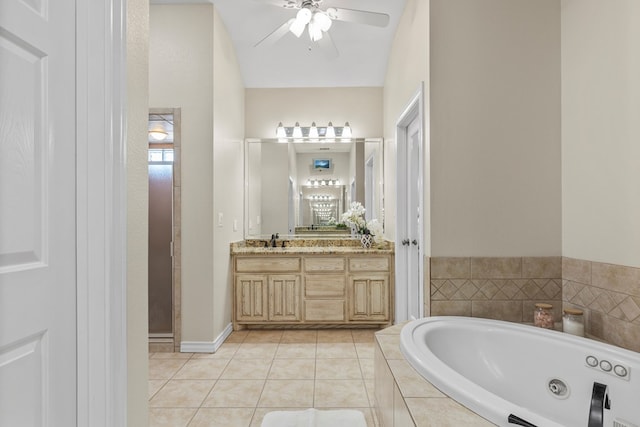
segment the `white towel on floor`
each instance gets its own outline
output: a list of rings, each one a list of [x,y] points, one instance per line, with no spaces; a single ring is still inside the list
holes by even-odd
[[[367,427],[366,421],[362,412],[355,410],[317,410],[311,407],[310,409],[298,411],[275,411],[267,413],[262,422],[261,427]]]

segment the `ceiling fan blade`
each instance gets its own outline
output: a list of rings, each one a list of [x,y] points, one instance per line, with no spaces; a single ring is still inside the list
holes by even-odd
[[[331,18],[341,21],[350,22],[381,27],[386,27],[389,22],[389,15],[381,13],[359,10],[340,8],[334,8],[336,11],[334,16],[330,14]]]
[[[289,28],[291,23],[294,19],[292,18],[284,23],[253,46],[256,47],[260,45],[269,46],[273,45],[289,32]]]
[[[300,2],[297,0],[254,0],[254,1],[272,6],[275,6],[287,9],[299,9],[300,7]]]
[[[339,56],[338,50],[332,38],[328,32],[324,32],[322,38],[317,41],[320,48],[324,54],[327,58],[335,58]]]

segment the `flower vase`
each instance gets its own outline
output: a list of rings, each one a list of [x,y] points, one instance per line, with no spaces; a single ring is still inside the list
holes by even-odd
[[[373,236],[370,234],[363,234],[360,239],[362,244],[363,248],[368,249],[370,249],[372,245],[373,241]]]

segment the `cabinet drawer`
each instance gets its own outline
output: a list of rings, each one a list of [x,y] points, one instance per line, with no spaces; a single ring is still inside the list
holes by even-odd
[[[351,257],[349,260],[349,267],[350,271],[390,271],[390,257]]]
[[[304,263],[306,272],[341,272],[345,271],[345,259],[341,257],[315,257],[311,258],[305,258]]]
[[[334,322],[339,321],[341,322],[345,320],[344,309],[344,300],[307,300],[305,303],[305,314],[304,318],[306,322]]]
[[[325,274],[321,275],[305,275],[305,297],[310,298],[344,297],[345,293],[345,275],[336,275]]]
[[[236,258],[236,272],[257,272],[261,273],[278,272],[300,272],[301,260],[297,257],[286,257],[274,256],[272,257],[258,257]]]

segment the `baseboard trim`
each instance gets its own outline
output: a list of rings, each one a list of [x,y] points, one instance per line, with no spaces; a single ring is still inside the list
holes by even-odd
[[[191,353],[215,353],[220,347],[233,330],[232,324],[230,322],[225,328],[218,336],[215,340],[211,342],[195,341],[182,341],[180,345],[180,352]]]

